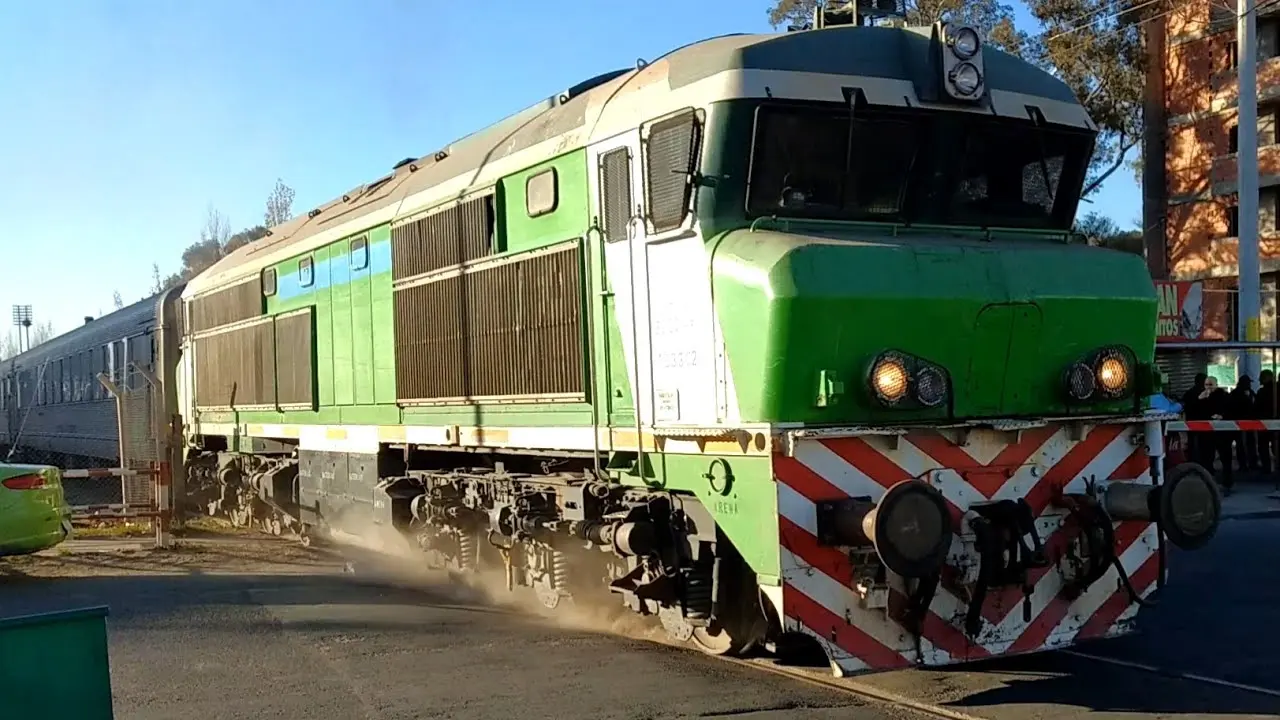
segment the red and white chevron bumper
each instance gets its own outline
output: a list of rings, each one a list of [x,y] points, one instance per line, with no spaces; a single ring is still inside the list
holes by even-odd
[[[796,438],[783,453],[774,455],[780,522],[783,630],[809,633],[824,646],[837,674],[919,665],[934,666],[1066,646],[1081,640],[1127,634],[1138,607],[1120,587],[1114,566],[1073,600],[1067,591],[1079,528],[1054,501],[1063,493],[1082,493],[1088,480],[1151,480],[1142,424],[1102,424],[1071,428],[1052,424],[1015,433],[991,430],[920,430],[897,436],[873,435]],[[926,480],[944,495],[957,528],[940,584],[916,636],[893,617],[907,597],[903,579],[889,572],[887,603],[865,598],[856,588],[855,571],[847,553],[818,542],[816,502],[859,496],[877,500],[890,487],[911,477]],[[1024,619],[1024,593],[1020,587],[991,588],[982,607],[982,627],[975,639],[966,636],[964,620],[979,560],[974,534],[960,519],[970,507],[990,500],[1026,499],[1049,558],[1049,567],[1030,571],[1030,619]],[[1158,536],[1154,521],[1115,522],[1115,551],[1137,591],[1144,596],[1154,590],[1158,572]]]

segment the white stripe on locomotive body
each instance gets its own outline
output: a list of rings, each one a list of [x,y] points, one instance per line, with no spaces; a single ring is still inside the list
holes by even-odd
[[[1039,107],[1049,122],[1091,128],[1095,127],[1081,106],[1047,98],[991,89],[991,109],[981,110],[921,102],[911,81],[875,77],[772,70],[730,69],[673,90],[666,81],[667,63],[658,61],[586,92],[586,123],[568,132],[408,194],[379,209],[363,213],[320,232],[301,234],[313,228],[305,223],[292,235],[243,247],[190,281],[181,296],[185,301],[250,277],[270,266],[382,224],[407,217],[490,187],[501,178],[578,148],[595,145],[637,129],[638,124],[689,107],[705,108],[711,103],[734,99],[765,98],[837,102],[843,99],[843,89],[853,82],[875,103],[920,108],[938,107],[953,112],[979,112],[1025,119],[1027,103]]]

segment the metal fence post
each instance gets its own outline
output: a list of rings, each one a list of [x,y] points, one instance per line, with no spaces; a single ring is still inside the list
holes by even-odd
[[[155,543],[157,547],[168,548],[171,544],[171,538],[170,517],[171,513],[170,498],[170,464],[162,460],[158,463],[151,463],[155,471],[155,486],[157,514],[155,520]]]

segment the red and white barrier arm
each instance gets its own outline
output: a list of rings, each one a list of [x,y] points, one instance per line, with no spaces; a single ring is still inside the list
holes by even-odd
[[[1255,431],[1280,431],[1280,420],[1194,420],[1192,421],[1176,421],[1167,423],[1166,432],[1206,432]]]
[[[104,469],[70,470],[62,471],[62,477],[71,479],[94,478],[151,476],[157,474],[157,470],[151,469],[102,468]]]

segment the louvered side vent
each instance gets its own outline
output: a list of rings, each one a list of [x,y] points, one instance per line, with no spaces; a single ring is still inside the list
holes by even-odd
[[[191,321],[190,332],[196,333],[261,316],[264,310],[261,275],[253,279],[192,300],[190,317]]]
[[[693,110],[653,124],[646,143],[646,177],[648,204],[648,217],[656,233],[678,228],[682,225],[688,212],[692,191],[692,173],[696,170],[700,128],[696,115]]]
[[[581,246],[575,245],[407,287],[395,291],[395,322],[397,398],[408,401],[441,402],[488,398],[585,398],[584,331],[581,289]]]
[[[203,408],[271,406],[276,405],[274,321],[265,321],[250,326],[195,339],[196,406]]]
[[[491,253],[494,222],[493,195],[464,202],[456,207],[392,228],[393,278],[398,280],[415,276],[485,257]]]
[[[604,206],[604,230],[607,243],[628,240],[627,224],[631,216],[632,187],[631,182],[631,164],[629,151],[626,147],[613,150],[600,157],[600,177]]]
[[[314,405],[314,330],[313,307],[300,312],[277,317],[275,321],[276,375],[278,403],[283,406]]]

